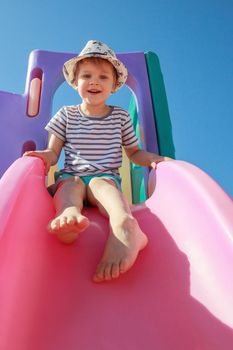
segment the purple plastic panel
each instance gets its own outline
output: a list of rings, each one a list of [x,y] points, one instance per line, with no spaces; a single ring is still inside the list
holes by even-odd
[[[60,53],[38,50],[36,50],[30,53],[29,59],[25,93],[21,95],[0,91],[0,121],[1,125],[0,150],[0,177],[4,172],[25,150],[34,149],[40,149],[46,147],[47,139],[47,133],[44,128],[51,116],[53,97],[56,90],[64,81],[62,70],[63,63],[74,56],[74,53]],[[127,67],[129,71],[129,75],[127,84],[132,91],[136,98],[143,148],[153,152],[158,152],[151,98],[144,53],[138,52],[136,53],[130,53],[118,54],[118,56]],[[36,71],[42,72],[42,86],[40,102],[40,109],[38,115],[32,118],[28,117],[27,113],[28,95],[30,82],[34,77]]]

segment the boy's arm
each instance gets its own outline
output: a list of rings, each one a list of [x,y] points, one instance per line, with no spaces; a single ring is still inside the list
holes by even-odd
[[[158,163],[162,161],[165,161],[172,160],[172,158],[161,156],[158,155],[154,153],[149,152],[142,150],[140,150],[138,146],[136,146],[129,148],[125,148],[125,150],[126,154],[131,161],[135,164],[142,166],[153,166],[153,163],[157,164]]]
[[[49,134],[48,143],[47,149],[43,150],[33,151],[29,151],[24,153],[23,156],[30,156],[37,157],[43,160],[47,174],[49,170],[51,165],[55,165],[57,162],[59,158],[64,142],[53,134]]]

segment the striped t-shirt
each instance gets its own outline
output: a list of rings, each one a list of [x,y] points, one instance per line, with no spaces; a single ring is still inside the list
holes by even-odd
[[[78,104],[71,106],[65,106],[60,109],[49,122],[45,128],[48,132],[56,136],[64,142],[65,162],[63,172],[70,173],[79,176],[102,174],[119,175],[119,168],[122,163],[122,146],[129,148],[139,144],[133,128],[131,118],[127,111],[119,107],[111,107],[110,113],[103,117],[91,117],[83,115]]]

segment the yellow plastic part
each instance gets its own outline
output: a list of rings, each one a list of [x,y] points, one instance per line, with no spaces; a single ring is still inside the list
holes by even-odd
[[[120,173],[122,180],[122,190],[127,199],[130,204],[132,204],[132,190],[131,183],[130,166],[130,162],[123,149],[123,155],[122,166],[120,169]]]
[[[55,171],[58,171],[58,167],[57,164],[53,166],[50,168],[49,174],[48,172],[47,182],[47,186],[49,186],[53,184],[54,184],[54,175]]]

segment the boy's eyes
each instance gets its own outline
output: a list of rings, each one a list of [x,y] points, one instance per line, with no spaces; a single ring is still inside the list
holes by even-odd
[[[91,74],[85,73],[86,74],[81,74],[81,78],[86,79],[90,79],[92,77]],[[104,75],[100,75],[99,77],[101,80],[105,80],[108,79],[108,76],[103,74]]]
[[[109,77],[106,75],[101,75],[100,78],[103,79],[107,79]]]
[[[81,78],[87,79],[91,77],[91,75],[86,73],[87,74],[83,74],[82,73]]]

